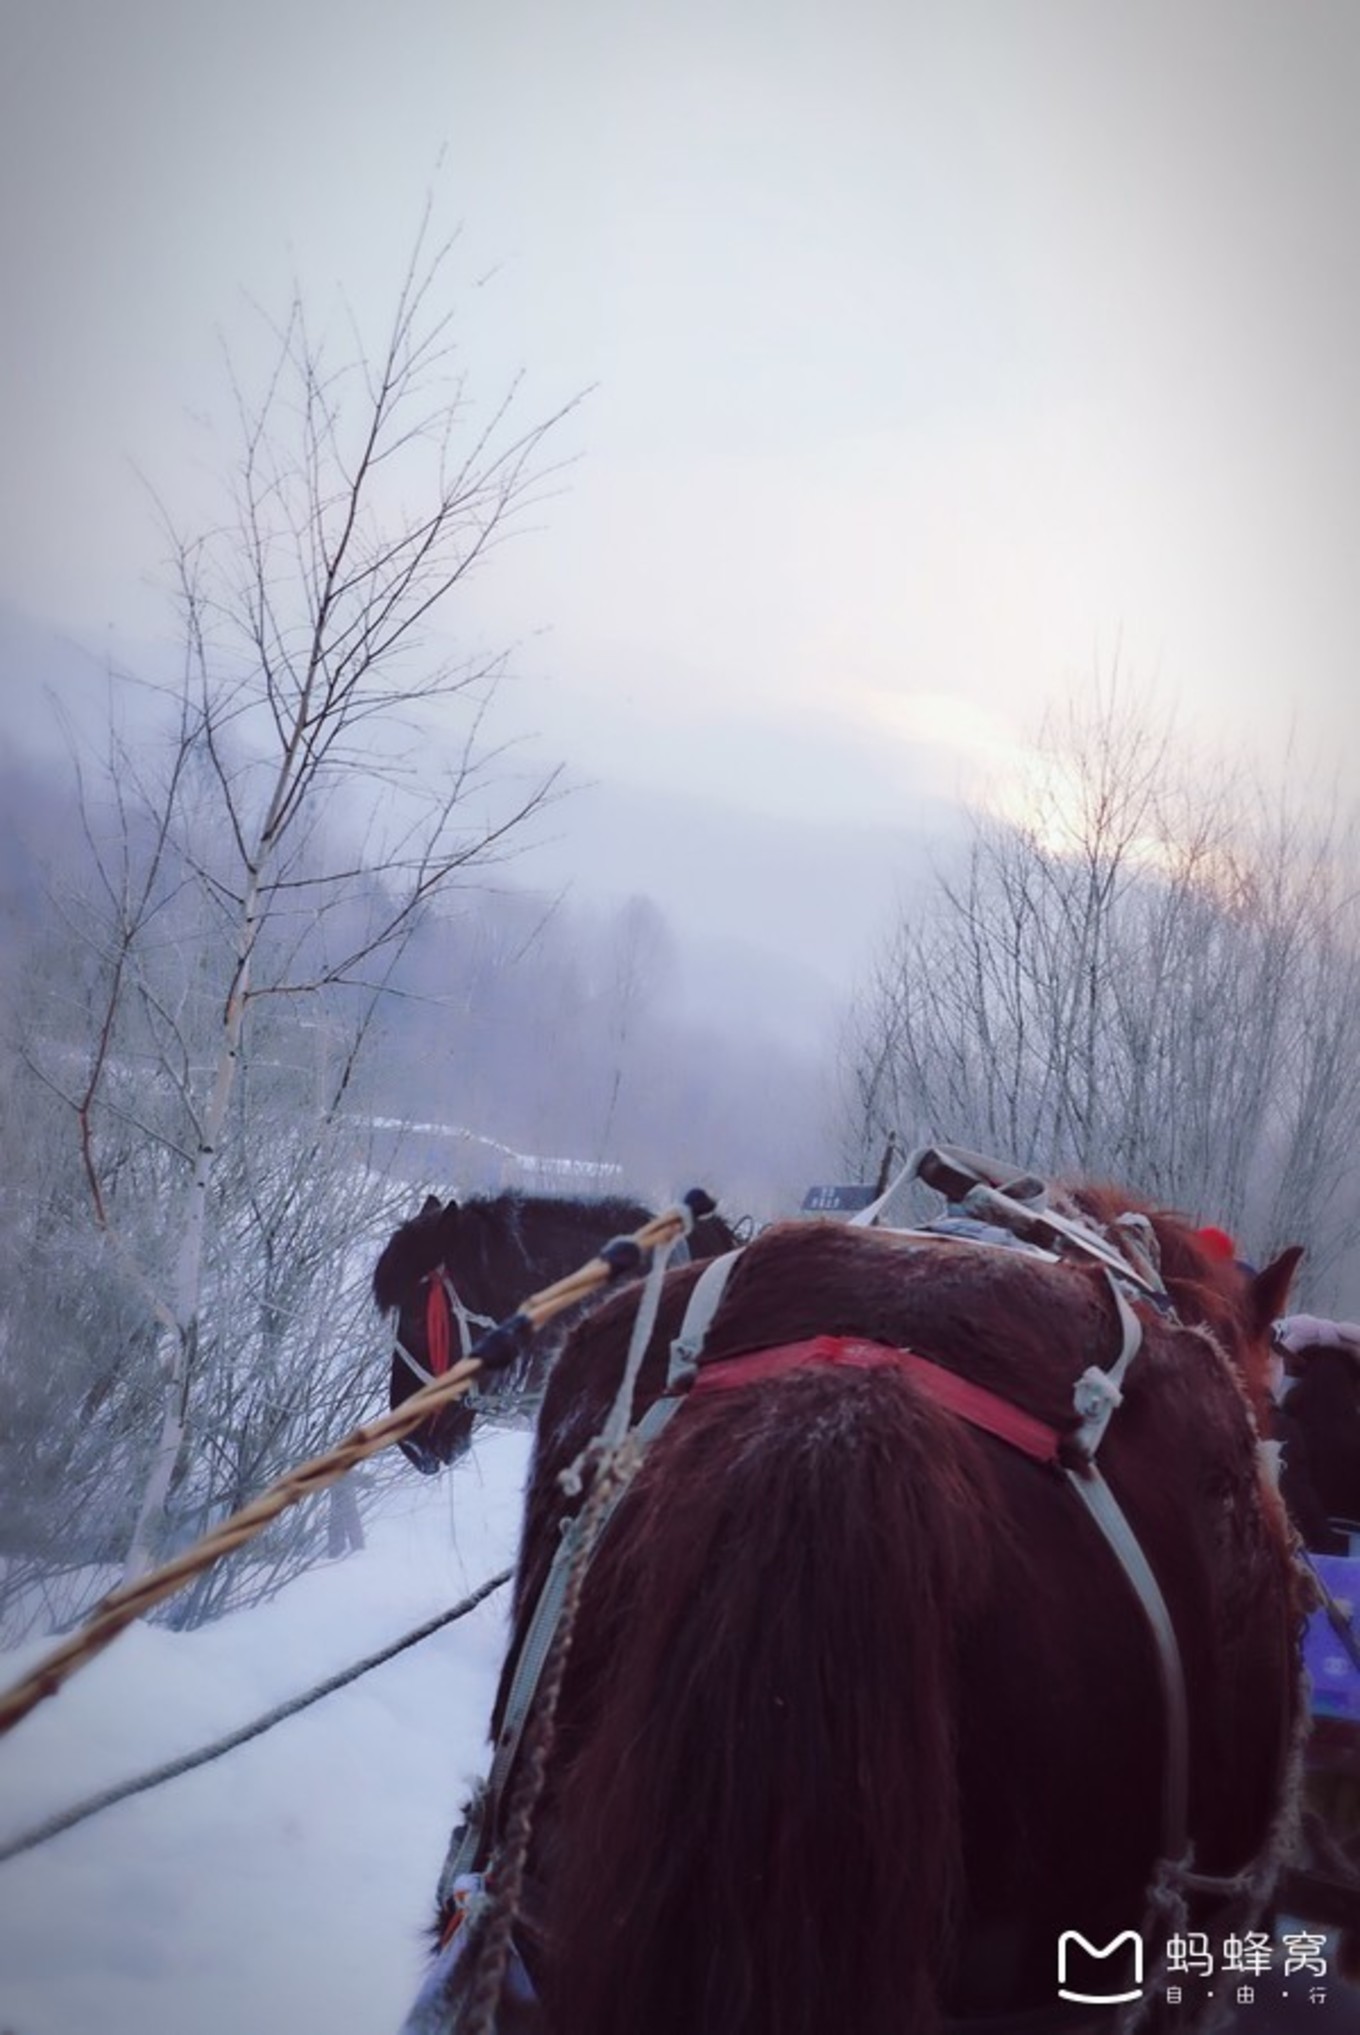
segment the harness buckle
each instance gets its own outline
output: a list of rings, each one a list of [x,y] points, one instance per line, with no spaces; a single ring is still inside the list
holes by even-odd
[[[1073,1398],[1080,1425],[1072,1440],[1072,1446],[1088,1461],[1094,1457],[1114,1411],[1124,1401],[1122,1390],[1110,1373],[1093,1364],[1085,1370],[1074,1386]]]

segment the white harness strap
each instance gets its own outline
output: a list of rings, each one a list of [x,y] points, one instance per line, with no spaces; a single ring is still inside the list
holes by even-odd
[[[668,1261],[677,1238],[670,1243],[655,1247],[633,1324],[622,1376],[613,1404],[597,1438],[597,1448],[602,1453],[617,1449],[634,1426],[633,1413],[637,1379],[655,1327]]]
[[[495,1318],[466,1309],[447,1270],[440,1265],[439,1276],[449,1302],[451,1311],[458,1326],[461,1359],[466,1359],[470,1353],[474,1339],[470,1333],[469,1323],[481,1329],[491,1329],[497,1325]]]
[[[393,1352],[398,1355],[412,1373],[422,1384],[428,1385],[436,1383],[436,1376],[419,1363],[401,1341],[399,1337],[393,1334]]]
[[[1074,1388],[1074,1405],[1082,1423],[1073,1438],[1074,1444],[1088,1461],[1093,1460],[1114,1411],[1122,1403],[1124,1379],[1132,1362],[1142,1345],[1142,1327],[1124,1295],[1116,1278],[1106,1269],[1106,1281],[1116,1308],[1121,1330],[1121,1349],[1115,1362],[1109,1371],[1092,1365],[1079,1378]]]
[[[1162,1795],[1162,1826],[1164,1859],[1177,1869],[1187,1861],[1188,1773],[1188,1708],[1180,1651],[1164,1596],[1131,1525],[1094,1462],[1083,1472],[1067,1470],[1068,1480],[1119,1561],[1137,1595],[1153,1637],[1163,1701],[1165,1752]]]
[[[1142,1327],[1112,1272],[1105,1275],[1121,1324],[1121,1351],[1109,1371],[1089,1366],[1074,1386],[1074,1403],[1082,1422],[1073,1439],[1085,1458],[1084,1466],[1066,1471],[1069,1482],[1119,1562],[1137,1596],[1153,1640],[1163,1709],[1162,1852],[1147,1890],[1141,1937],[1150,1942],[1159,1921],[1174,1931],[1185,1926],[1187,1893],[1198,1892],[1226,1901],[1244,1901],[1253,1912],[1268,1891],[1275,1864],[1274,1836],[1269,1837],[1264,1851],[1235,1876],[1196,1874],[1189,1834],[1189,1705],[1179,1644],[1164,1595],[1131,1525],[1096,1464],[1095,1456],[1115,1408],[1123,1401],[1123,1381],[1142,1343]],[[1148,1992],[1119,2016],[1120,2035],[1129,2035],[1143,2023],[1152,1994]]]
[[[691,1291],[678,1334],[671,1345],[666,1392],[672,1394],[692,1379],[710,1327],[721,1301],[729,1278],[744,1248],[740,1248],[708,1261]]]

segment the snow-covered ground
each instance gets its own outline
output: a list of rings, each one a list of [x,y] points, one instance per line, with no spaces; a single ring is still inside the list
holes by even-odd
[[[218,1761],[113,1808],[0,1867],[0,2035],[384,2035],[398,2026],[418,1983],[434,1885],[466,1777],[482,1766],[485,1728],[505,1634],[507,1588],[459,1622]],[[529,1436],[490,1428],[450,1476],[403,1485],[369,1528],[367,1551],[308,1573],[270,1602],[189,1634],[138,1625],[0,1742],[0,1840],[92,1793],[227,1733],[444,1610],[514,1558]],[[0,1658],[0,1685],[8,1685],[46,1649],[40,1643]]]

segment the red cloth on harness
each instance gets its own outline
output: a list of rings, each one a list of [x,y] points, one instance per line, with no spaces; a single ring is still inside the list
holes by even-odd
[[[817,1362],[860,1369],[898,1369],[938,1403],[976,1427],[994,1435],[1038,1461],[1056,1464],[1059,1459],[1059,1437],[1055,1430],[1005,1400],[915,1353],[860,1338],[826,1335],[699,1365],[691,1391],[732,1388],[757,1383]]]
[[[450,1308],[441,1273],[437,1272],[429,1277],[426,1301],[426,1331],[430,1370],[436,1378],[446,1373],[450,1366],[451,1343],[450,1338]]]

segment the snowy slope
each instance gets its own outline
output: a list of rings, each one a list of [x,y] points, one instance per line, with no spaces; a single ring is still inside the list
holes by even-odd
[[[107,1812],[0,1868],[0,2035],[382,2035],[398,2025],[417,1983],[433,1888],[465,1777],[478,1769],[505,1629],[508,1588],[453,1626],[221,1760]],[[413,1478],[371,1525],[367,1551],[307,1574],[269,1603],[190,1634],[137,1626],[0,1743],[0,1835],[9,1836],[96,1790],[231,1731],[449,1606],[514,1557],[529,1436],[490,1429],[452,1474],[429,1483]],[[0,1658],[0,1683],[8,1684],[44,1650],[39,1644]]]

